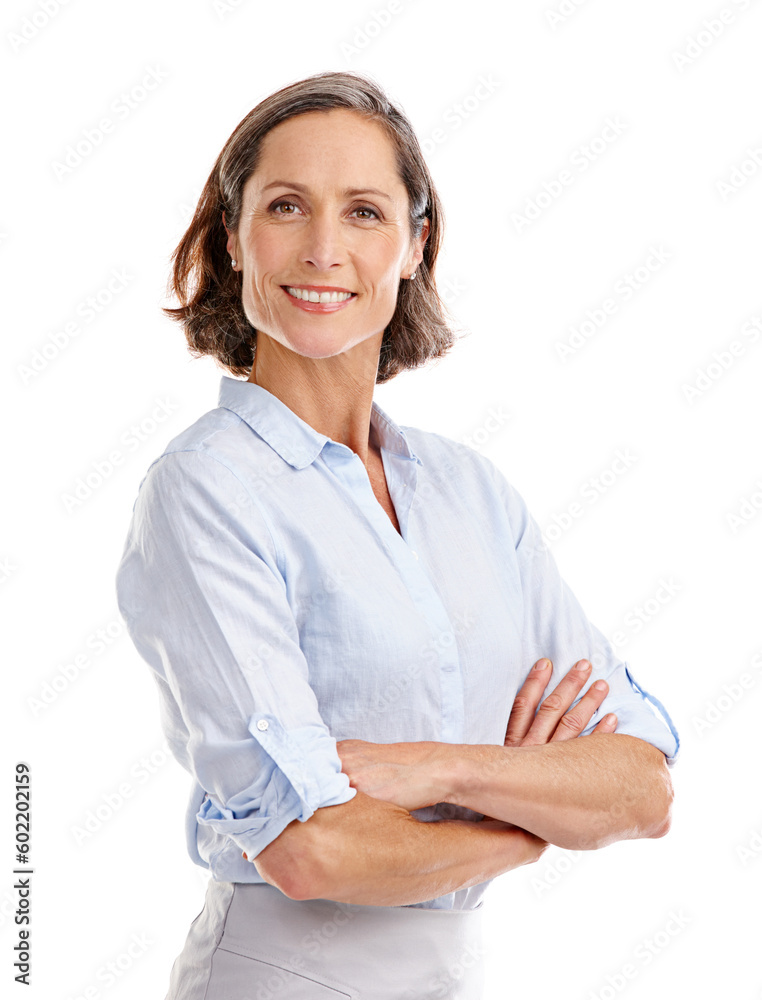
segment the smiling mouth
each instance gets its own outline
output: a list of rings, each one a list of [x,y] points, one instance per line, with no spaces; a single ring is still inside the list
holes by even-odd
[[[356,297],[356,293],[338,291],[326,292],[328,291],[318,292],[313,290],[296,288],[292,286],[281,286],[290,295],[294,298],[307,302],[322,304],[337,304],[348,300],[351,298]]]

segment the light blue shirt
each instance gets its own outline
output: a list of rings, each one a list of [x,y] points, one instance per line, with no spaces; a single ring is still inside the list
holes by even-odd
[[[175,757],[194,779],[185,825],[190,856],[218,881],[262,882],[252,859],[294,820],[305,821],[320,807],[347,802],[356,794],[342,770],[335,741],[353,738],[382,743],[425,740],[502,746],[513,699],[536,660],[547,655],[554,665],[548,693],[579,658],[590,659],[594,671],[579,697],[600,676],[608,681],[611,691],[585,731],[589,733],[608,710],[618,714],[618,730],[658,746],[671,766],[679,750],[679,737],[664,707],[638,684],[602,633],[590,623],[560,572],[523,500],[490,459],[441,434],[396,424],[374,401],[371,416],[371,440],[378,443],[401,535],[375,497],[365,467],[352,449],[316,431],[271,393],[256,384],[222,375],[218,405],[173,439],[150,466],[140,486],[116,580],[118,604],[133,642],[158,683],[164,732]],[[469,910],[479,903],[489,881],[415,905]],[[413,812],[421,821],[482,818],[479,812],[443,803]]]

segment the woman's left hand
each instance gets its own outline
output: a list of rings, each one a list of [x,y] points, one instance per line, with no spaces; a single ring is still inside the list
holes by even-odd
[[[370,796],[396,804],[410,811],[449,800],[448,779],[457,745],[429,741],[403,742],[384,744],[355,739],[337,740],[337,748],[342,764],[342,771],[348,775],[351,786]]]

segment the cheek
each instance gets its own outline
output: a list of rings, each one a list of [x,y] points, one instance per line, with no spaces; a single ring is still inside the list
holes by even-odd
[[[355,257],[355,265],[358,272],[365,280],[366,287],[380,297],[396,296],[399,286],[399,275],[402,265],[397,247],[382,245],[377,245],[366,252]]]
[[[256,281],[259,282],[261,276],[265,276],[274,270],[278,270],[289,253],[284,236],[271,232],[263,231],[250,241],[247,247],[247,263],[252,270]]]

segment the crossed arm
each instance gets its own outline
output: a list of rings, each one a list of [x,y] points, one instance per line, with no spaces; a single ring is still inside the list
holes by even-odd
[[[305,822],[294,821],[252,861],[263,878],[294,899],[327,898],[351,903],[393,906],[419,902],[474,885],[539,858],[550,843],[570,849],[596,849],[618,840],[662,836],[668,831],[673,792],[663,752],[640,739],[615,733],[616,717],[606,716],[587,737],[579,737],[608,692],[605,681],[596,682],[570,711],[570,707],[589,676],[581,660],[541,703],[551,672],[537,663],[514,700],[503,746],[424,742],[380,744],[348,739],[336,743],[343,767],[357,793],[349,802],[319,809]],[[453,819],[421,824],[409,811],[439,802],[452,802],[485,814],[481,823]]]
[[[673,792],[664,754],[652,745],[635,737],[615,734],[616,716],[606,716],[589,736],[577,738],[608,693],[608,685],[598,680],[571,710],[567,710],[590,676],[590,662],[581,659],[537,709],[550,675],[548,660],[539,660],[515,699],[503,746],[427,742],[378,744],[357,740],[342,740],[336,745],[351,785],[374,797],[390,801],[411,810],[440,802],[454,803],[522,828],[550,843],[572,850],[597,849],[619,840],[660,837],[668,832]]]

